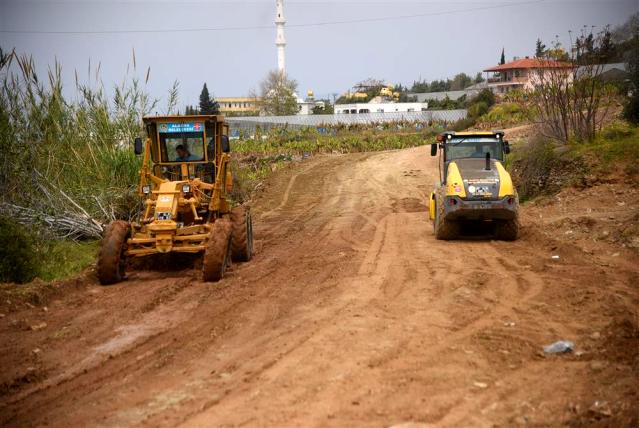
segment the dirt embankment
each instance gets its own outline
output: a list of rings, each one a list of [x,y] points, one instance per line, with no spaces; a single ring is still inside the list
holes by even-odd
[[[578,192],[566,191],[554,198],[523,207],[523,237],[514,243],[481,239],[452,242],[435,241],[424,203],[438,172],[425,147],[401,151],[318,157],[276,174],[254,204],[257,255],[251,263],[236,265],[219,284],[201,283],[198,271],[188,267],[132,272],[128,281],[112,287],[100,287],[91,274],[48,292],[47,297],[32,307],[17,305],[4,293],[0,321],[1,354],[0,425],[7,426],[140,426],[390,426],[409,422],[444,426],[525,425],[567,425],[636,426],[639,422],[639,258],[636,246],[639,199],[637,186],[610,183]],[[556,356],[543,355],[542,346],[560,339],[575,341],[575,353]]]

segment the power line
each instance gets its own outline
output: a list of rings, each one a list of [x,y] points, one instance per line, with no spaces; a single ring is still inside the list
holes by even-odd
[[[485,6],[481,6],[470,8],[445,11],[406,15],[401,15],[386,17],[353,19],[349,20],[330,21],[310,23],[288,24],[286,28],[303,28],[351,24],[379,22],[448,15],[471,12],[499,9],[546,2],[548,0],[531,0],[513,3],[504,3],[496,5]],[[9,34],[33,34],[66,35],[95,34],[125,34],[168,33],[205,32],[234,31],[261,30],[266,29],[273,29],[273,25],[261,25],[257,26],[238,26],[203,28],[138,30],[106,30],[84,31],[55,31],[23,30],[0,30],[0,33]]]

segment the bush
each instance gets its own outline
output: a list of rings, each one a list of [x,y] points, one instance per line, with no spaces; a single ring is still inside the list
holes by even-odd
[[[635,92],[628,100],[624,108],[623,113],[624,118],[635,125],[639,125],[639,94]]]
[[[483,101],[481,101],[471,105],[468,109],[468,113],[470,117],[477,118],[485,114],[489,111],[489,108],[487,103]]]
[[[37,276],[44,281],[48,281],[67,278],[75,275],[82,271],[95,262],[99,247],[99,241],[93,240],[76,242],[71,240],[41,240],[36,242],[37,247],[36,251],[36,255],[38,262]]]
[[[474,126],[476,122],[476,119],[470,116],[463,119],[461,119],[453,123],[450,127],[450,129],[457,132],[466,130]]]
[[[95,88],[76,79],[75,93],[65,99],[61,66],[57,63],[50,68],[48,79],[38,78],[33,60],[27,56],[10,53],[0,64],[0,153],[0,191],[2,201],[33,210],[42,215],[54,214],[61,216],[87,212],[92,217],[106,222],[115,218],[129,219],[138,208],[139,198],[133,197],[138,178],[140,159],[134,155],[130,142],[142,134],[141,117],[155,109],[158,103],[146,93],[146,84],[133,76],[128,76],[115,88],[112,97],[102,87]]]
[[[36,258],[34,240],[33,236],[21,225],[9,218],[4,217],[0,217],[0,282],[9,282],[24,283],[32,280],[36,277],[38,269],[35,263]]]
[[[555,145],[548,140],[540,136],[534,136],[526,146],[521,147],[514,153],[510,162],[513,179],[521,200],[523,201],[545,193],[552,193],[558,191],[561,186],[561,181],[558,180],[560,174],[556,174],[561,168],[562,163],[555,149]]]
[[[530,120],[530,113],[526,108],[526,107],[518,103],[506,102],[495,105],[481,118],[481,122],[502,126],[511,125],[528,121]]]
[[[483,102],[489,107],[493,106],[496,102],[494,93],[489,89],[484,89],[476,95],[471,101],[471,105],[474,104],[478,103]]]
[[[607,140],[617,140],[633,135],[633,130],[628,124],[618,121],[613,122],[601,131],[600,136]]]

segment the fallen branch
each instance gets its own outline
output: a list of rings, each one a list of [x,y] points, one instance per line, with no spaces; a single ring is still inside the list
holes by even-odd
[[[101,239],[103,231],[103,225],[99,222],[91,218],[87,215],[70,212],[63,212],[59,214],[53,215],[32,209],[8,203],[0,203],[0,214],[8,216],[20,223],[28,226],[39,225],[45,225],[56,237],[75,240],[80,239]]]

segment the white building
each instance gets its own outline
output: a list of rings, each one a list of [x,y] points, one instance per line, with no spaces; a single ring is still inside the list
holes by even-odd
[[[407,112],[419,112],[427,110],[428,105],[427,101],[423,103],[366,103],[344,104],[335,104],[335,114],[348,114],[371,113],[384,113]]]
[[[315,100],[313,91],[309,90],[307,93],[307,98],[303,99],[296,94],[295,95],[299,109],[298,115],[308,115],[313,114],[313,109],[316,107],[320,107],[324,108],[325,106],[324,101],[319,101]]]

